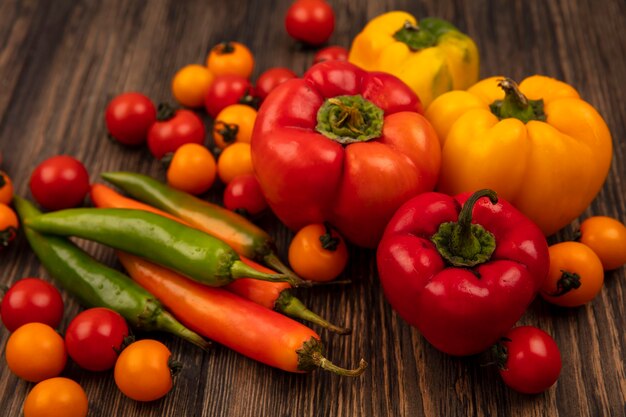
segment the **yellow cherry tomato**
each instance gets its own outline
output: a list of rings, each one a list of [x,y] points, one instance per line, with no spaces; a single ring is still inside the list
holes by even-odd
[[[612,270],[620,267],[626,263],[626,226],[616,219],[605,216],[594,216],[588,218],[581,223],[580,228],[580,242],[590,247],[599,257],[605,270]]]
[[[250,144],[242,142],[236,142],[223,150],[218,159],[217,166],[218,175],[223,182],[227,184],[234,178],[240,175],[253,174],[253,169],[251,155]]]
[[[73,380],[62,377],[55,377],[43,381],[34,386],[26,398],[23,409],[24,413],[24,417],[85,417],[88,412],[88,400],[85,392],[81,386]]]
[[[213,136],[216,146],[222,149],[235,142],[241,142],[250,143],[252,132],[258,111],[249,106],[241,104],[233,104],[222,109],[216,117],[213,128]]]
[[[249,78],[252,73],[254,66],[254,58],[252,52],[244,45],[238,42],[230,41],[232,42],[222,42],[212,48],[207,58],[206,64],[209,70],[216,76],[231,74],[239,75],[245,78]]]
[[[0,171],[0,203],[8,205],[11,201],[13,197],[14,188],[11,180],[8,175],[4,172]]]
[[[121,392],[130,398],[139,401],[153,401],[166,395],[172,389],[172,376],[170,366],[170,360],[171,352],[165,345],[156,340],[144,339],[135,342],[126,347],[121,353],[114,368],[114,379]]]
[[[289,247],[288,256],[289,262],[293,270],[301,277],[313,281],[329,281],[337,277],[344,269],[348,260],[348,253],[346,245],[342,237],[334,230],[329,227],[322,224],[311,224],[298,231],[292,240]]]
[[[570,241],[555,244],[549,247],[550,266],[548,275],[541,289],[540,294],[546,301],[560,306],[571,307],[581,306],[592,300],[601,290],[604,279],[604,272],[601,261],[592,249],[582,243]]]
[[[216,163],[213,154],[205,147],[199,144],[193,143],[188,143],[183,145],[175,151],[167,171],[167,183],[174,188],[196,195],[201,194],[209,190],[214,182],[216,175]]]
[[[12,333],[7,342],[5,354],[8,367],[16,376],[31,382],[37,382],[57,376],[62,372],[66,364],[67,356],[63,338],[50,326],[42,323],[32,322],[21,326]]]
[[[192,64],[182,68],[174,75],[171,86],[173,95],[178,102],[184,106],[195,108],[204,106],[205,96],[214,79],[214,75],[207,67],[200,65]]]

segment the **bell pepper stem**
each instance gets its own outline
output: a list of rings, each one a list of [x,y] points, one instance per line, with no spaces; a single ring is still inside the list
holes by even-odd
[[[506,77],[498,81],[498,86],[503,89],[505,96],[503,100],[497,100],[490,105],[490,109],[500,120],[508,118],[515,118],[525,123],[533,120],[542,121],[546,121],[546,116],[544,112],[544,107],[543,100],[529,100],[520,90],[516,82],[510,78]]]
[[[361,359],[357,368],[353,369],[345,369],[334,364],[323,356],[323,347],[320,341],[313,337],[303,344],[302,348],[297,350],[298,360],[298,369],[302,371],[311,371],[317,368],[320,368],[342,376],[347,376],[354,377],[359,376],[364,372],[368,365],[364,359]]]
[[[318,325],[330,331],[343,335],[349,334],[353,331],[348,328],[344,328],[334,325],[308,309],[305,305],[288,290],[284,290],[280,294],[275,304],[275,309],[289,316],[307,321]]]
[[[261,272],[244,263],[242,260],[235,260],[230,268],[231,275],[234,279],[245,278],[250,278],[273,282],[288,282],[293,287],[311,287],[312,285],[311,281],[306,281],[293,274],[287,274],[283,273],[277,274],[272,274]]]
[[[364,98],[360,95],[345,96],[338,96],[327,99],[318,111],[316,130],[328,138],[342,144],[347,144],[367,141],[379,137],[382,131],[383,119],[383,110],[370,101]]]
[[[463,267],[471,267],[485,262],[490,259],[491,255],[495,249],[495,237],[480,225],[476,224],[472,224],[472,215],[475,204],[480,198],[488,197],[493,205],[498,202],[496,192],[488,189],[482,189],[471,195],[466,201],[459,214],[457,222],[447,222],[440,225],[436,234],[432,236],[432,240],[442,257],[454,266]]]

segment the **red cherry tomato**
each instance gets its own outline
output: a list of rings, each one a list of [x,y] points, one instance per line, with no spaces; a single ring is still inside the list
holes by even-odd
[[[325,0],[297,0],[292,3],[287,12],[285,20],[285,26],[288,33],[292,38],[310,45],[317,46],[327,42],[333,32],[335,23],[335,17],[333,8]]]
[[[129,92],[116,96],[108,105],[105,112],[105,120],[107,129],[111,136],[122,144],[129,145],[138,145],[145,142],[149,128],[156,120],[156,110],[154,105],[149,98],[142,94],[133,92]]]
[[[245,214],[253,215],[257,215],[267,208],[267,202],[261,190],[260,184],[254,175],[250,174],[246,174],[237,176],[230,181],[224,191],[224,205],[227,209],[235,211],[241,211]]]
[[[530,326],[522,326],[511,329],[505,336],[500,345],[507,357],[501,366],[500,373],[506,385],[519,392],[530,394],[541,393],[553,385],[559,377],[562,365],[561,355],[557,345],[553,338],[543,330]]]
[[[263,101],[274,88],[288,80],[297,77],[297,76],[294,72],[287,68],[279,67],[275,67],[267,70],[260,75],[256,81],[255,94],[257,96]]]
[[[203,122],[198,115],[192,111],[183,109],[177,110],[172,109],[165,105],[161,105],[159,111],[159,120],[153,124],[148,133],[147,143],[150,151],[155,158],[159,159],[163,158],[166,154],[175,152],[180,147],[185,144],[190,143],[203,144],[205,140],[205,127]]]
[[[120,352],[125,339],[130,333],[125,319],[115,311],[105,308],[92,308],[84,311],[75,316],[68,326],[65,335],[65,342],[68,354],[81,368],[92,371],[103,371],[113,368]]]
[[[48,159],[44,161],[35,168],[30,178],[30,189],[33,196],[40,205],[50,210],[57,210],[79,206],[83,201],[90,188],[89,175],[84,165],[79,161],[72,157],[65,155],[60,155]]]
[[[251,95],[252,90],[252,86],[249,80],[241,75],[231,74],[224,74],[216,77],[209,89],[205,98],[205,107],[208,113],[211,117],[215,118],[223,108],[236,103],[249,104],[253,105],[253,99]]]
[[[325,61],[347,61],[349,52],[346,48],[339,46],[329,46],[320,50],[315,54],[313,64]]]
[[[24,278],[13,284],[5,294],[0,304],[0,313],[2,321],[7,329],[12,332],[21,326],[28,323],[35,322],[46,324],[55,329],[60,323],[62,319],[64,310],[64,304],[60,292],[51,284],[39,278]]]

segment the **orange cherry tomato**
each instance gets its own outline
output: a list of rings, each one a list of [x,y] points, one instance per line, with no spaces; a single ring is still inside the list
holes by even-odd
[[[192,64],[182,68],[174,75],[171,86],[173,95],[178,102],[184,106],[195,108],[204,106],[204,100],[207,92],[215,77],[207,67],[200,65]]]
[[[12,182],[9,176],[4,172],[0,171],[0,203],[8,205],[12,201],[14,189]]]
[[[253,71],[254,65],[254,58],[252,52],[244,45],[238,42],[231,41],[220,43],[212,48],[207,58],[206,64],[209,70],[216,76],[231,74],[239,75],[245,78],[249,78]]]
[[[544,282],[540,292],[541,296],[547,301],[560,306],[571,307],[580,306],[590,301],[598,294],[602,287],[604,279],[604,272],[601,261],[592,249],[582,243],[569,241],[555,244],[549,247],[550,265],[548,276]]]
[[[215,145],[222,149],[235,142],[241,142],[250,143],[252,132],[258,111],[249,106],[241,104],[234,104],[226,107],[219,112],[215,119],[213,127],[213,136]]]
[[[0,250],[8,246],[15,237],[17,233],[17,230],[19,223],[16,213],[7,204],[0,203]]]
[[[172,389],[171,359],[170,361],[171,351],[159,341],[148,339],[133,342],[122,351],[115,365],[114,378],[117,386],[123,394],[137,401],[153,401],[166,395]]]
[[[57,376],[62,372],[66,364],[67,356],[63,338],[50,326],[42,323],[32,322],[21,326],[11,334],[7,342],[5,354],[8,367],[16,376],[31,382],[37,382]]]
[[[209,190],[214,182],[216,175],[216,164],[214,156],[207,148],[202,145],[194,143],[189,143],[183,145],[175,151],[167,171],[167,183],[174,188],[196,195],[201,194]]]
[[[81,386],[73,380],[62,377],[55,377],[40,382],[34,386],[27,396],[23,406],[24,417],[85,417],[88,412],[88,400],[85,392]]]
[[[344,269],[348,260],[348,251],[344,240],[337,232],[329,227],[322,224],[311,224],[298,231],[292,240],[289,247],[288,254],[289,263],[294,271],[303,278],[313,281],[329,281],[337,277]]]
[[[626,263],[626,226],[616,219],[605,216],[594,216],[588,218],[581,223],[579,241],[592,249],[600,259],[605,270],[612,270],[620,267]]]
[[[250,144],[242,142],[236,142],[223,150],[218,159],[217,166],[218,175],[223,182],[227,184],[234,178],[240,175],[253,174],[253,169],[251,155]]]

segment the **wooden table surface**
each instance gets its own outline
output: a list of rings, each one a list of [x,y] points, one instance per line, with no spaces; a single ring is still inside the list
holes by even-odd
[[[90,402],[90,416],[492,416],[626,416],[626,381],[624,359],[626,352],[626,269],[607,272],[603,292],[589,305],[574,309],[558,309],[536,299],[519,323],[538,326],[553,335],[561,349],[564,367],[557,385],[541,395],[520,395],[503,386],[494,368],[481,366],[489,357],[452,358],[435,350],[393,312],[382,294],[375,267],[374,251],[350,248],[351,261],[344,275],[355,282],[350,286],[302,291],[297,294],[312,308],[335,322],[353,327],[354,335],[341,337],[322,332],[330,359],[341,365],[354,366],[362,356],[371,364],[364,375],[354,380],[319,371],[307,376],[290,374],[264,366],[219,346],[209,353],[163,334],[156,334],[185,365],[169,395],[153,403],[140,403],[127,399],[116,389],[111,372],[89,374],[70,362],[63,374],[84,386]],[[314,51],[299,49],[284,31],[283,20],[289,1],[73,0],[1,0],[0,5],[0,150],[4,156],[2,167],[14,180],[17,194],[30,198],[27,181],[35,165],[56,154],[70,154],[84,162],[94,181],[106,170],[132,170],[164,178],[164,171],[145,148],[129,149],[107,141],[103,117],[105,106],[114,95],[131,90],[143,92],[157,102],[173,100],[168,85],[175,70],[189,63],[202,63],[209,47],[223,40],[238,40],[250,46],[257,59],[254,77],[271,66],[287,66],[300,74],[311,64]],[[626,3],[617,0],[475,1],[331,0],[338,20],[330,43],[347,46],[369,18],[393,9],[407,10],[418,16],[438,16],[450,20],[477,41],[482,61],[481,76],[506,75],[518,79],[537,73],[553,76],[572,84],[605,118],[613,134],[614,156],[609,176],[601,192],[579,220],[591,215],[609,215],[626,222],[626,100],[626,38],[621,34],[626,21]],[[0,283],[8,285],[25,276],[48,277],[21,234],[13,246],[0,254]],[[0,366],[0,409],[5,416],[20,416],[23,400],[33,385],[10,374],[3,357]],[[283,257],[292,234],[269,214],[259,221],[275,238]],[[101,261],[120,269],[111,250],[90,243],[84,246]],[[67,307],[61,331],[81,307],[64,292]],[[555,242],[573,238],[577,221],[548,240]],[[224,187],[218,183],[205,198],[218,202]],[[0,346],[4,348],[9,332],[0,328]]]

